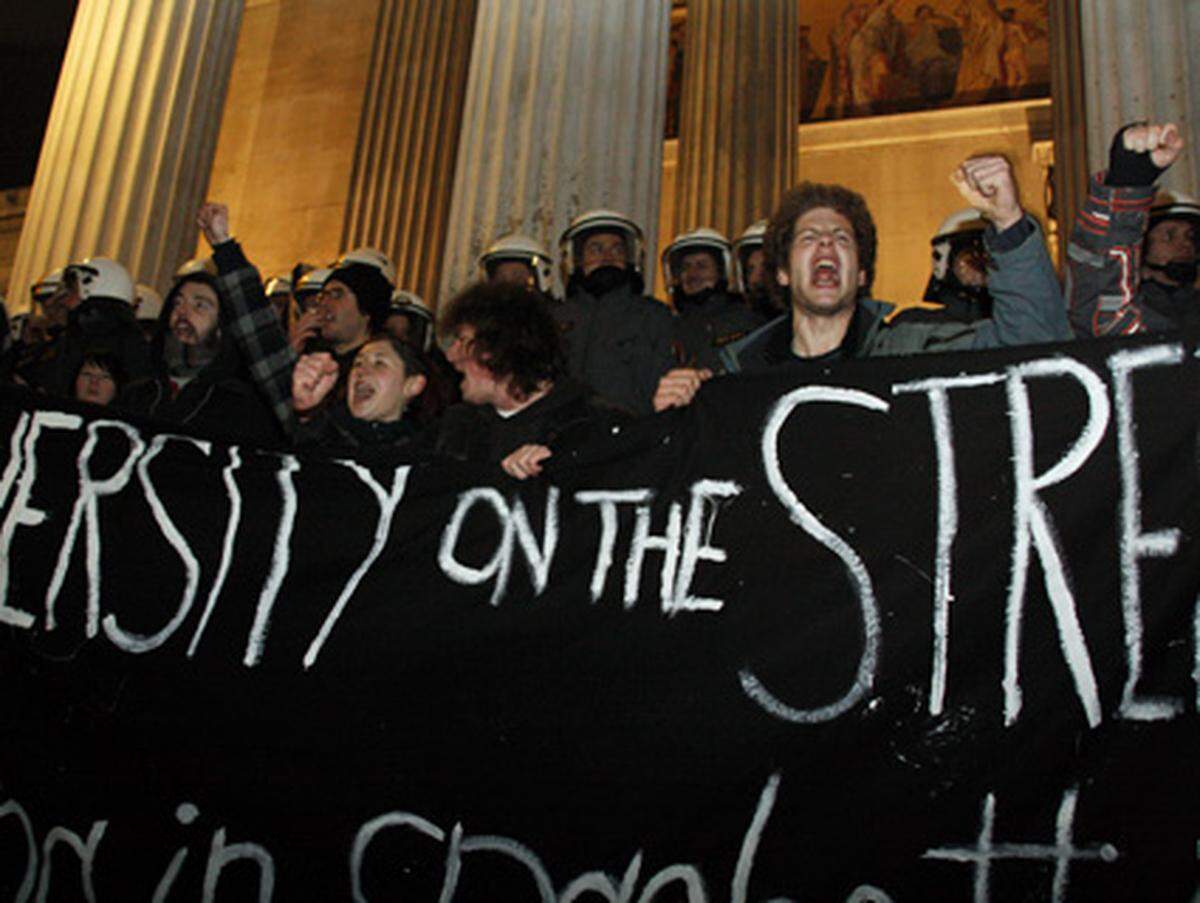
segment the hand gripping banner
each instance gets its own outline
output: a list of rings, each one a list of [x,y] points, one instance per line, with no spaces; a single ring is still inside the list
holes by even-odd
[[[827,901],[1193,900],[1199,882],[1198,732],[1197,359],[1191,340],[1171,338],[850,363],[710,381],[691,407],[635,423],[523,484],[490,467],[380,453],[356,457],[233,446],[10,390],[0,402],[0,899],[29,900]]]

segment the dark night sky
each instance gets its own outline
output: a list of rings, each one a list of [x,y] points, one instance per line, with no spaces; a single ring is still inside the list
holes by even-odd
[[[50,109],[76,6],[77,0],[0,0],[0,90],[3,96],[3,124],[0,128],[0,189],[30,185],[33,179],[42,137]]]

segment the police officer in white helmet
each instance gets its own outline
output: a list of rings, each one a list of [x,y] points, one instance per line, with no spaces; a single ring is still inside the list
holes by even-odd
[[[913,321],[946,319],[968,323],[991,318],[992,300],[987,288],[989,261],[984,239],[987,223],[973,207],[956,212],[944,220],[931,240],[931,272],[922,300],[937,307],[908,307],[892,318],[892,323]]]
[[[24,357],[32,347],[41,345],[61,332],[67,323],[68,310],[63,302],[65,295],[62,289],[63,268],[58,268],[44,275],[30,287],[31,306],[28,313],[14,315],[10,321],[10,340],[0,360],[0,378],[10,379],[18,361]]]
[[[387,318],[384,324],[384,329],[398,339],[406,342],[423,353],[429,353],[433,346],[435,327],[433,316],[424,300],[414,292],[402,289],[396,289],[392,297]]]
[[[669,308],[644,294],[643,266],[644,244],[641,229],[623,214],[609,210],[591,210],[575,218],[561,236],[560,247],[567,292],[566,301],[552,310],[563,334],[569,373],[608,400],[637,413],[649,413],[658,378],[673,365],[674,320]]]
[[[281,323],[286,326],[290,325],[292,317],[292,280],[289,275],[281,274],[268,280],[265,287],[266,296],[279,317]]]
[[[678,363],[684,366],[717,370],[720,365],[718,352],[721,347],[744,336],[765,322],[764,318],[751,311],[740,295],[733,294],[729,288],[729,278],[732,268],[732,247],[724,236],[711,228],[700,228],[680,235],[667,247],[662,256],[663,273],[677,314],[676,327]]]
[[[774,318],[785,312],[779,297],[771,290],[772,278],[766,263],[764,239],[768,223],[767,219],[759,219],[746,228],[733,245],[735,274],[732,285],[734,290],[742,294],[750,308],[766,320]]]
[[[1157,195],[1150,211],[1143,257],[1143,277],[1171,287],[1195,287],[1197,280],[1197,263],[1200,244],[1200,201],[1182,192],[1166,190]]]
[[[69,311],[65,304],[66,293],[63,288],[63,268],[58,268],[46,274],[30,287],[32,306],[31,314],[40,321],[44,330],[50,333],[54,333],[66,326]]]
[[[482,277],[485,281],[515,284],[538,291],[549,299],[553,298],[552,278],[553,262],[549,253],[542,244],[524,234],[512,233],[496,239],[479,258],[479,265]]]
[[[90,257],[65,267],[60,290],[56,297],[68,312],[66,326],[61,332],[41,345],[27,349],[21,361],[15,362],[12,375],[17,379],[58,397],[72,397],[75,377],[87,352],[102,349],[120,359],[126,373],[133,377],[143,376],[150,372],[150,355],[134,314],[135,285],[124,266],[108,257]]]

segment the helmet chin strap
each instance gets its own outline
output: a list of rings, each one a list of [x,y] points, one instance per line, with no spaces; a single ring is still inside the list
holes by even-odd
[[[1163,273],[1168,279],[1180,285],[1190,285],[1196,281],[1198,270],[1197,261],[1172,261],[1165,264],[1153,264],[1145,261],[1143,265],[1147,268],[1154,271]]]

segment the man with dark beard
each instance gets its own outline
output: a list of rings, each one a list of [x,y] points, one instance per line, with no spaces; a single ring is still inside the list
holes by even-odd
[[[284,437],[270,409],[249,378],[241,356],[227,330],[222,330],[222,320],[227,316],[215,277],[206,272],[196,272],[179,279],[168,295],[159,318],[157,333],[151,342],[155,373],[150,377],[132,382],[119,395],[117,403],[122,410],[193,428],[211,437],[273,445],[282,441]]]
[[[732,268],[732,248],[727,239],[713,229],[701,228],[677,236],[664,252],[662,262],[665,282],[670,287],[672,303],[675,307],[679,361],[681,365],[715,369],[720,366],[719,350],[765,323],[767,319],[751,311],[741,296],[732,293],[729,288],[729,275]]]
[[[674,319],[667,306],[643,294],[643,240],[640,228],[624,215],[608,210],[593,210],[574,219],[560,240],[567,299],[551,311],[562,333],[568,372],[607,400],[637,413],[648,413],[658,380],[673,364]]]

